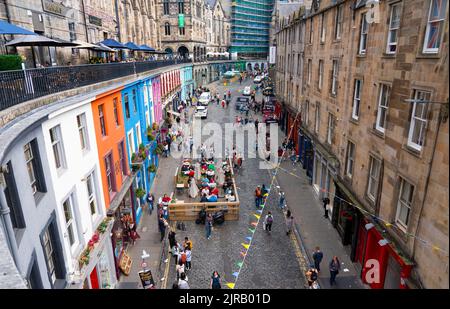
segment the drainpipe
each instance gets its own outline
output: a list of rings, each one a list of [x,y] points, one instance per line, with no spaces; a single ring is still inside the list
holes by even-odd
[[[15,235],[12,223],[10,216],[10,210],[6,201],[6,196],[5,198],[3,187],[0,191],[0,213],[2,220],[4,224],[6,237],[8,243],[8,247],[10,248],[16,267],[18,268],[20,273],[19,265],[18,261],[19,261],[18,249],[17,244],[15,240]]]

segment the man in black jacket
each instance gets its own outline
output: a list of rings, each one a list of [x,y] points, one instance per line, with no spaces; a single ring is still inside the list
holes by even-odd
[[[313,254],[314,265],[315,269],[320,272],[320,264],[323,258],[323,253],[321,252],[319,247],[316,247],[316,251]]]
[[[326,196],[323,200],[324,212],[324,217],[327,218],[328,218],[328,210],[327,206],[330,202],[329,198],[327,197]]]

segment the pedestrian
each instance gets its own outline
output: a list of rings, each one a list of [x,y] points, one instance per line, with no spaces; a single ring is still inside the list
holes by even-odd
[[[286,214],[286,229],[287,229],[286,233],[287,237],[291,232],[293,229],[294,223],[294,219],[292,215],[290,210],[288,210]]]
[[[172,138],[170,134],[169,133],[166,137],[166,141],[168,148],[166,149],[168,149],[167,153],[170,154],[171,150],[171,148]]]
[[[205,223],[206,233],[206,238],[209,240],[211,236],[212,229],[213,223],[213,219],[211,214],[209,213],[207,216]]]
[[[228,93],[228,98],[230,101],[231,97],[231,92],[229,89],[227,95]]]
[[[172,289],[179,289],[179,287],[178,282],[174,282],[172,286]]]
[[[182,273],[185,273],[185,268],[184,264],[180,260],[176,266],[177,278],[177,280],[179,280],[181,276]]]
[[[336,277],[339,272],[340,268],[340,262],[337,256],[333,256],[333,258],[329,264],[330,276],[330,286],[336,283]]]
[[[191,247],[188,245],[185,250],[186,256],[186,270],[190,270],[192,268],[191,264],[192,256]]]
[[[317,271],[320,272],[320,264],[323,258],[323,254],[320,250],[320,247],[317,246],[315,249],[315,252],[313,254],[314,266]]]
[[[159,230],[161,234],[161,238],[160,241],[162,242],[164,238],[165,234],[166,227],[168,224],[166,220],[164,219],[162,213],[159,218],[158,227],[159,225]]]
[[[328,214],[329,206],[328,206],[330,202],[329,198],[328,197],[324,197],[322,201],[323,201],[324,211],[324,218],[328,218]]]
[[[273,221],[273,217],[270,211],[269,211],[265,218],[264,222],[265,228],[265,229],[267,232],[271,232],[272,225]]]
[[[130,223],[130,237],[132,241],[133,246],[135,242],[135,241],[140,238],[140,235],[138,234],[136,228],[137,230],[136,224],[132,223],[131,225]]]
[[[177,264],[178,264],[179,260],[180,252],[180,245],[177,241],[173,247],[172,252],[174,259],[174,263]]]
[[[170,228],[169,229],[168,239],[169,241],[169,247],[171,248],[172,254],[173,255],[176,248],[174,247],[177,245],[176,238],[176,232]]]
[[[211,289],[221,289],[220,275],[219,274],[217,271],[214,271],[211,277],[210,285]]]
[[[149,215],[151,215],[154,207],[154,203],[155,199],[154,195],[149,192],[147,196],[148,210],[149,208]]]
[[[190,241],[188,237],[185,237],[183,244],[183,248],[185,249],[189,247],[191,250],[193,246],[191,239]]]
[[[167,142],[165,142],[164,145],[164,157],[168,157],[169,153],[169,147]]]
[[[190,288],[187,282],[186,274],[184,272],[182,273],[181,274],[179,279],[178,282],[179,289],[190,289]]]
[[[313,285],[316,281],[318,278],[318,273],[316,269],[315,270],[314,265],[310,265],[310,267],[308,271],[306,273],[307,280],[308,282],[309,289],[313,289]]]
[[[256,208],[259,208],[260,207],[261,199],[262,196],[260,187],[259,184],[255,190],[255,204]]]
[[[279,206],[280,210],[283,210],[285,206],[285,193],[282,191],[280,191],[279,196],[280,194],[279,202]]]
[[[296,161],[296,155],[297,157],[295,149],[292,148],[291,151],[290,159],[291,159],[293,165],[295,165]]]
[[[223,110],[225,107],[226,101],[224,100],[223,99],[221,103]]]

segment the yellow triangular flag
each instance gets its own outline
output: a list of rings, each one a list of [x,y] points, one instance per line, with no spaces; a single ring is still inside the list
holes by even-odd
[[[248,249],[249,248],[249,244],[241,243],[244,248]]]
[[[389,227],[393,225],[389,223],[388,223],[384,224],[387,226],[385,227]]]
[[[230,289],[234,289],[235,283],[226,283],[226,284]]]
[[[260,215],[254,214],[255,217],[259,220],[260,219]]]

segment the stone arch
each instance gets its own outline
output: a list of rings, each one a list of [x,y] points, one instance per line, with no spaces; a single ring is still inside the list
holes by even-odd
[[[183,57],[184,58],[188,58],[189,56],[189,51],[187,47],[183,45],[179,47],[177,53],[178,51],[179,56]]]

